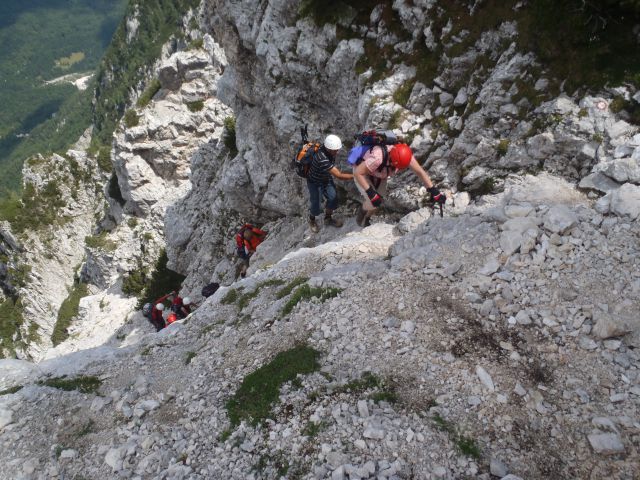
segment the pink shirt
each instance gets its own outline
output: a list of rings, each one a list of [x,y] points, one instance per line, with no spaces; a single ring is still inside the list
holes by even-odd
[[[392,167],[388,169],[384,168],[380,171],[377,170],[383,162],[383,152],[380,146],[377,146],[369,150],[363,155],[363,161],[367,168],[370,176],[378,178],[385,179],[394,175],[399,171]],[[393,149],[392,145],[385,146],[389,152]]]

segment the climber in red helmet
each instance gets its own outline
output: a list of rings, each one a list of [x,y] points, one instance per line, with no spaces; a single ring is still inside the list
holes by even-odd
[[[359,210],[356,219],[359,226],[369,226],[369,220],[371,216],[383,202],[383,197],[386,193],[387,179],[408,167],[417,175],[427,188],[434,202],[442,203],[446,202],[446,196],[435,187],[428,174],[420,165],[415,158],[409,146],[403,143],[392,145],[376,145],[366,152],[354,167],[354,181],[364,200]]]

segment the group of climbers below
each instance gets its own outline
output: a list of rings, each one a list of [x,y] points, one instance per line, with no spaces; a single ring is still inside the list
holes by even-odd
[[[194,306],[189,297],[181,298],[174,290],[154,301],[151,307],[149,319],[158,332],[159,331],[174,322],[185,318],[190,314]],[[168,300],[171,304],[168,313],[165,318],[165,313],[166,307],[164,302]],[[147,304],[143,309],[143,314],[147,309]]]
[[[299,175],[306,178],[310,204],[308,224],[313,233],[319,232],[319,226],[315,218],[322,213],[322,198],[325,198],[324,225],[341,228],[343,221],[333,215],[338,206],[338,199],[334,178],[342,180],[353,180],[362,197],[362,203],[356,215],[356,223],[363,228],[369,225],[371,217],[383,203],[383,197],[387,192],[387,180],[407,168],[411,169],[427,188],[433,202],[444,204],[447,197],[435,187],[429,175],[418,162],[409,146],[395,140],[386,144],[383,140],[367,143],[367,139],[361,145],[353,148],[349,156],[349,163],[353,165],[353,173],[344,173],[336,167],[336,158],[343,145],[341,140],[336,134],[328,134],[322,143],[306,143],[304,153],[298,153],[297,158],[305,157],[304,173],[299,169]],[[192,304],[189,297],[182,298],[173,291],[144,306],[143,312],[158,331],[177,320],[185,318],[191,313]],[[251,258],[259,244],[265,240],[268,232],[246,222],[236,234],[236,255],[241,260],[236,270],[236,278],[245,277]],[[214,293],[219,285],[215,283],[207,286],[212,291],[202,292],[205,298]],[[170,313],[165,317],[165,303],[168,299],[171,303]],[[361,137],[366,135],[377,137],[376,131],[362,133]],[[306,126],[303,132],[303,141],[306,142]]]

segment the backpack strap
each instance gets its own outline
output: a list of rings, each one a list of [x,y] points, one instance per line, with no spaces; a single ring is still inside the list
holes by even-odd
[[[377,146],[381,148],[383,155],[383,160],[381,164],[377,169],[378,172],[382,172],[382,171],[385,167],[387,170],[387,176],[391,175],[390,174],[391,168],[392,168],[389,162],[389,153],[387,148],[386,145],[374,145],[376,146],[371,147],[370,152]]]

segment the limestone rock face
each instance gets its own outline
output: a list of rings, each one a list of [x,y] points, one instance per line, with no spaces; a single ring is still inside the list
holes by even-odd
[[[39,358],[51,345],[50,337],[56,322],[59,307],[68,296],[74,282],[74,276],[83,261],[86,236],[91,236],[96,214],[101,211],[102,202],[95,192],[95,185],[105,180],[97,165],[96,160],[85,153],[90,137],[88,132],[64,157],[55,154],[50,157],[37,157],[25,163],[23,174],[24,189],[33,192],[33,197],[37,203],[46,208],[55,209],[55,213],[48,222],[40,222],[36,229],[28,224],[19,241],[25,248],[20,248],[15,237],[7,232],[3,236],[6,242],[13,247],[15,263],[13,267],[27,266],[26,274],[16,290],[21,302],[23,323],[20,327],[19,337],[25,341],[23,350],[18,349],[15,354],[22,358]]]

